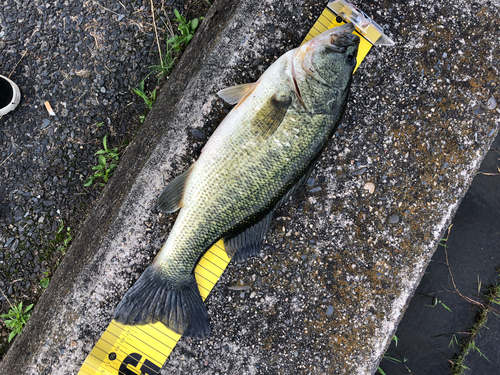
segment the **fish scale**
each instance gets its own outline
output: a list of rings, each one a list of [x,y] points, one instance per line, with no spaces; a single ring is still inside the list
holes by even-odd
[[[278,197],[286,192],[281,181],[293,181],[306,170],[310,159],[318,153],[333,127],[328,127],[324,124],[335,124],[334,116],[324,116],[323,121],[317,121],[318,127],[323,129],[324,134],[316,147],[311,147],[317,136],[316,128],[308,126],[310,122],[285,119],[282,130],[278,132],[264,144],[254,148],[254,152],[244,154],[240,152],[228,152],[224,157],[229,159],[230,163],[219,160],[208,170],[202,172],[206,178],[197,182],[192,191],[187,188],[185,197],[188,201],[177,218],[178,232],[171,233],[172,243],[166,242],[165,247],[171,246],[169,255],[175,260],[170,263],[167,273],[173,275],[179,272],[178,262],[192,269],[201,255],[217,240],[237,224],[269,208],[269,197]],[[284,133],[292,128],[300,128],[302,135],[292,148],[276,147],[273,141],[283,139]],[[241,172],[225,178],[227,189],[221,189],[208,181],[221,175],[220,171],[232,170]],[[279,163],[284,157],[298,162],[291,163],[289,168],[282,168]],[[247,192],[251,189],[261,194],[242,194],[239,192]],[[194,170],[191,178],[194,182],[197,176]],[[207,222],[212,223],[206,230],[203,224]],[[214,203],[218,208],[217,213],[213,211]],[[227,199],[223,202],[219,201],[221,196]],[[198,248],[199,252],[193,252],[192,248]],[[242,168],[247,163],[250,167]],[[213,197],[209,201],[206,197]],[[199,228],[195,232],[192,228]]]

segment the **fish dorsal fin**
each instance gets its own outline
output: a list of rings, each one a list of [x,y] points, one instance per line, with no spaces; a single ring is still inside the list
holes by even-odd
[[[190,168],[172,180],[165,188],[158,198],[157,202],[159,209],[163,212],[167,213],[171,213],[176,211],[183,206],[182,201],[184,193],[186,182],[193,168],[193,164]]]
[[[231,105],[239,103],[241,99],[251,92],[256,86],[258,82],[253,82],[255,83],[250,83],[242,84],[226,88],[218,92],[217,95],[229,104]]]
[[[259,137],[263,141],[270,137],[277,129],[283,120],[284,117],[292,100],[291,96],[285,93],[277,93],[270,98],[261,108],[254,117],[251,125],[255,135]]]

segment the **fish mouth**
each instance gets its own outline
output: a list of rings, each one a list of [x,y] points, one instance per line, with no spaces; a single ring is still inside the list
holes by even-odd
[[[347,23],[343,25],[335,28],[333,33],[330,36],[330,43],[333,48],[338,52],[345,52],[346,48],[350,46],[357,46],[360,40],[359,36],[351,33],[356,29],[352,23]]]

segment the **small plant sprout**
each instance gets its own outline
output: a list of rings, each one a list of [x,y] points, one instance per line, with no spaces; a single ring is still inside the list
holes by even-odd
[[[188,22],[185,17],[182,16],[177,9],[174,9],[174,14],[177,17],[173,19],[179,23],[178,30],[180,33],[180,35],[175,35],[169,39],[168,38],[167,44],[171,44],[174,51],[179,52],[187,46],[194,36],[195,31],[199,24],[199,20],[201,20],[204,18],[195,18]]]
[[[425,305],[429,307],[434,307],[438,305],[439,304],[441,304],[444,308],[450,312],[452,312],[453,311],[440,300],[436,297],[434,295],[431,305]]]
[[[396,347],[398,346],[399,340],[397,336],[395,334],[392,339],[394,342],[395,340],[395,347]]]
[[[157,89],[156,88],[151,92],[149,94],[146,94],[144,87],[145,82],[146,81],[142,80],[137,88],[133,88],[134,93],[135,93],[144,100],[145,103],[148,108],[151,109],[156,99],[156,93]]]
[[[2,318],[7,328],[11,330],[11,331],[8,337],[8,341],[11,342],[14,337],[22,332],[24,326],[28,320],[31,314],[31,310],[34,304],[31,304],[24,309],[21,301],[18,305],[11,305],[8,313],[6,314],[0,315],[0,318]]]
[[[395,358],[391,357],[386,354],[383,357],[383,359],[388,360],[390,362],[397,363],[401,363],[401,361]],[[380,366],[378,366],[377,370],[380,374],[385,375],[387,375],[386,374]]]
[[[49,272],[43,272],[44,275],[47,275],[39,281],[41,282],[39,283],[42,289],[46,289],[48,286],[50,282]]]
[[[448,249],[447,242],[449,238],[450,232],[453,225],[454,224],[452,224],[448,227],[447,234],[446,238],[443,238],[439,240],[438,246],[441,246],[445,248],[446,251],[447,247]]]
[[[68,247],[73,238],[72,237],[71,232],[71,228],[67,226],[65,231],[65,226],[63,221],[61,219],[61,222],[57,232],[56,233],[54,241],[55,244],[60,244],[60,245],[59,249],[63,255],[65,255]]]
[[[119,157],[118,148],[108,149],[107,144],[107,134],[103,139],[104,150],[100,150],[95,153],[96,156],[98,156],[98,165],[91,168],[96,171],[93,175],[88,178],[84,184],[85,187],[92,185],[93,181],[98,178],[102,178],[105,183],[100,183],[103,187],[107,183],[112,174],[113,169],[117,168],[117,164]]]
[[[160,65],[154,65],[149,67],[152,71],[148,76],[153,73],[155,73],[159,81],[162,78],[168,76],[173,69],[175,62],[178,58],[173,56],[173,49],[171,43],[167,43],[166,51],[164,56],[160,56]]]
[[[456,344],[458,346],[459,346],[459,342],[457,337],[456,334],[453,334],[452,338],[449,344],[448,345],[449,348],[450,346],[454,349]]]

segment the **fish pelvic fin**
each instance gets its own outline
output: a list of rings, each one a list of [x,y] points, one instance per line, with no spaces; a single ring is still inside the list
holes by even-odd
[[[239,102],[254,90],[258,83],[258,81],[256,82],[237,85],[220,90],[217,95],[229,104],[231,105],[239,103]]]
[[[274,134],[282,122],[292,101],[292,97],[286,93],[282,92],[283,93],[276,93],[267,101],[264,104],[254,117],[251,125],[254,132],[257,137],[264,141]]]
[[[116,308],[114,316],[115,320],[123,324],[132,325],[142,325],[152,323],[161,322],[174,331],[187,337],[204,338],[210,336],[211,332],[209,317],[201,297],[194,275],[190,275],[184,283],[174,282],[163,276],[161,270],[150,265],[135,283],[126,293]]]
[[[190,168],[172,180],[165,188],[158,198],[157,202],[159,209],[163,212],[168,213],[172,213],[176,211],[183,206],[182,201],[187,180],[193,168],[193,164]]]

